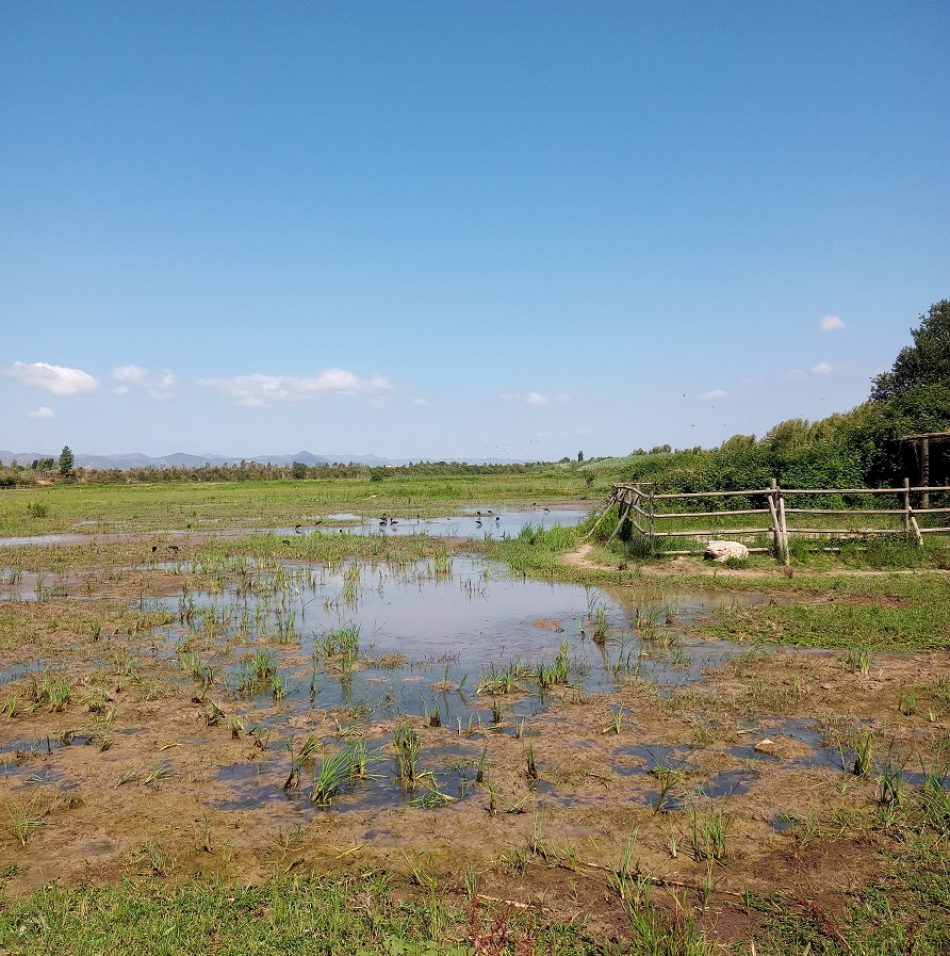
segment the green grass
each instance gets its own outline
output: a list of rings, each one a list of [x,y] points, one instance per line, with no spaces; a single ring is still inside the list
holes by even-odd
[[[914,592],[915,597],[902,606],[891,606],[886,603],[851,604],[839,603],[781,603],[723,610],[716,622],[702,630],[719,638],[745,642],[767,640],[800,647],[843,648],[854,654],[854,648],[874,646],[877,651],[906,651],[936,649],[950,647],[950,582],[942,578],[921,578],[905,589],[900,582],[893,582],[892,592]]]
[[[455,901],[444,893],[423,895],[417,900],[395,891],[386,876],[361,879],[306,878],[276,880],[252,887],[193,881],[174,886],[161,879],[147,879],[102,889],[63,890],[50,887],[23,901],[10,902],[0,912],[0,952],[36,956],[138,953],[144,956],[176,956],[181,953],[250,956],[463,956],[474,953],[473,937],[486,931],[491,915],[486,911],[471,913],[465,900]],[[625,952],[596,941],[578,924],[558,922],[543,923],[533,914],[512,913],[504,919],[511,948],[482,950],[491,953],[541,953],[552,956],[593,956],[598,953]]]
[[[853,830],[864,831],[864,839],[876,846],[880,855],[875,874],[864,888],[850,897],[849,910],[833,918],[839,937],[829,930],[828,916],[793,895],[779,894],[770,900],[747,900],[766,917],[757,938],[757,951],[782,956],[812,953],[824,956],[888,956],[905,953],[914,956],[942,956],[950,951],[950,858],[945,850],[950,833],[950,799],[943,774],[938,772],[927,776],[923,787],[905,795],[898,806],[893,802],[871,813],[863,812],[838,817],[835,825],[841,833]]]
[[[7,489],[0,498],[0,535],[23,535],[75,531],[139,532],[164,529],[191,528],[197,531],[227,527],[307,524],[313,518],[337,511],[355,510],[369,514],[437,514],[471,506],[584,498],[599,499],[610,488],[606,479],[595,491],[588,488],[581,472],[569,467],[554,466],[518,474],[448,475],[444,476],[394,475],[381,482],[359,479],[108,485],[69,484],[43,488]],[[80,520],[95,520],[97,525],[75,527]]]

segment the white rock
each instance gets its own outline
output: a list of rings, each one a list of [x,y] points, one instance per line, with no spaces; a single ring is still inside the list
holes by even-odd
[[[749,556],[749,551],[747,547],[739,542],[729,541],[719,541],[713,540],[708,543],[705,552],[705,558],[714,560],[715,562],[724,563],[730,559],[746,560]]]

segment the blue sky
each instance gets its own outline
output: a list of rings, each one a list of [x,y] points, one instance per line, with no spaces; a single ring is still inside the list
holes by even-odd
[[[403,457],[484,456],[539,457],[624,453],[638,446],[713,444],[737,432],[760,434],[783,417],[821,417],[865,399],[870,375],[890,364],[920,312],[950,292],[950,75],[945,68],[950,4],[861,2],[731,3],[4,3],[0,15],[0,449],[103,452],[366,453]]]

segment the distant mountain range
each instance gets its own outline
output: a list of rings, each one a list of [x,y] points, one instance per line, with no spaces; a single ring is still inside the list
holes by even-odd
[[[296,461],[309,465],[354,463],[370,466],[384,466],[405,465],[411,461],[430,460],[434,459],[391,459],[369,454],[343,455],[316,455],[306,450],[293,454],[283,454],[244,456],[197,455],[180,452],[154,457],[139,453],[100,455],[73,452],[76,467],[125,470],[133,468],[152,467],[158,468],[169,467],[197,468],[206,465],[218,465],[237,464],[243,460],[275,465],[289,465]],[[0,450],[0,464],[9,464],[12,460],[28,465],[34,460],[42,458],[58,458],[58,452],[13,452]],[[443,460],[473,464],[512,464],[522,461],[516,459],[454,458]]]

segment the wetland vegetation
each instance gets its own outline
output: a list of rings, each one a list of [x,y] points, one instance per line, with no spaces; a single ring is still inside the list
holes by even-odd
[[[631,479],[688,492],[763,486],[776,474],[789,485],[892,483],[906,419],[927,425],[946,419],[948,384],[918,382],[920,363],[897,361],[865,406],[816,424],[785,422],[759,441],[739,436],[713,451],[656,449],[614,459],[510,467],[301,468],[151,475],[87,474],[69,465],[51,485],[13,468],[0,510],[0,952],[289,953],[697,956],[716,954],[940,954],[950,951],[950,549],[945,537],[929,533],[921,548],[902,533],[832,537],[820,528],[794,539],[790,567],[761,552],[720,565],[666,550],[611,516],[594,518],[614,480]],[[923,321],[921,335],[946,334],[948,305],[940,302]],[[716,513],[724,499],[699,499],[695,507]],[[827,499],[832,511],[862,501]]]
[[[598,501],[575,467],[548,475],[466,477],[448,491],[445,479],[278,483],[272,501],[255,486],[58,486],[43,490],[44,516],[28,515],[36,490],[7,491],[2,498],[4,532],[34,529],[82,537],[11,543],[0,552],[2,806],[0,946],[12,952],[100,952],[132,939],[143,952],[174,953],[184,944],[222,952],[419,953],[940,953],[948,947],[946,843],[950,833],[950,621],[945,549],[934,541],[916,558],[899,544],[802,556],[791,578],[765,556],[732,568],[641,554],[603,529],[576,561]]]

